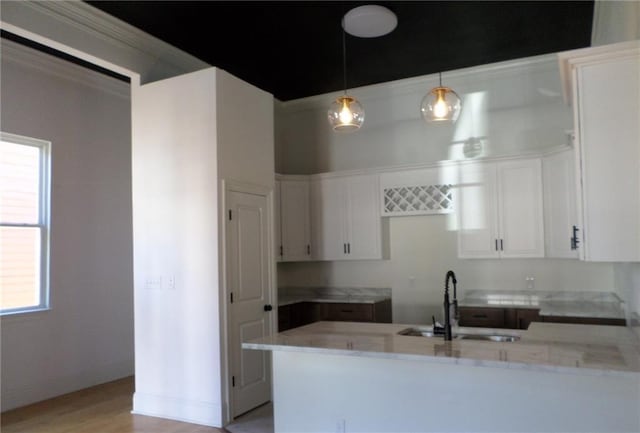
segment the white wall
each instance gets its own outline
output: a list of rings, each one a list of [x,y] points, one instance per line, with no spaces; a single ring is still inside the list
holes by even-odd
[[[133,371],[133,293],[132,272],[130,95],[127,84],[2,39],[1,100],[1,127],[3,131],[52,141],[51,236],[51,311],[2,317],[2,411],[61,394],[130,375]]]
[[[367,117],[361,130],[351,134],[339,134],[331,132],[326,119],[326,110],[333,95],[324,95],[282,103],[278,108],[278,173],[303,174],[333,171],[466,159],[461,142],[471,137],[485,137],[479,157],[541,153],[567,143],[567,131],[572,129],[571,108],[563,102],[557,57],[554,54],[454,71],[443,75],[443,84],[453,87],[463,99],[463,110],[455,126],[426,124],[419,114],[420,102],[425,93],[437,83],[437,76],[428,76],[354,89],[350,92],[362,101]],[[462,295],[468,289],[525,290],[525,277],[535,277],[535,290],[558,290],[615,291],[612,264],[580,262],[576,260],[544,259],[463,260],[457,258],[457,234],[450,216],[390,217],[390,261],[278,263],[278,283],[280,287],[300,286],[377,287],[392,287],[394,322],[423,323],[430,321],[432,315],[441,316],[445,273],[450,269],[456,271]]]
[[[407,164],[426,163],[451,159],[461,159],[463,142],[472,137],[483,137],[483,151],[479,156],[508,155],[534,151],[568,143],[564,132],[572,126],[571,108],[563,103],[558,65],[555,54],[459,70],[443,74],[443,84],[452,87],[463,98],[463,109],[456,125],[428,124],[421,117],[420,104],[424,95],[438,83],[436,74],[353,89],[349,92],[360,100],[366,112],[363,128],[354,133],[334,133],[328,126],[326,110],[336,95],[328,94],[281,103],[279,107],[277,152],[279,161],[275,171],[285,174],[303,174]]]
[[[134,412],[216,426],[221,426],[221,367],[218,284],[218,238],[216,92],[216,70],[212,68],[133,88],[133,210],[134,238],[136,390],[134,396]]]
[[[640,39],[640,2],[634,1],[626,1],[594,0],[594,6],[593,21],[591,42],[592,46],[603,45],[630,40]]]
[[[225,265],[223,237],[224,227],[221,179],[273,188],[274,181],[273,120],[273,97],[217,68],[203,70],[133,88],[133,200],[135,284],[136,384],[134,411],[138,413],[221,427],[226,422],[229,396],[225,393],[226,371],[226,319],[221,302],[225,302],[223,270]]]
[[[218,162],[219,178],[265,186],[272,189],[275,183],[274,172],[274,104],[272,95],[253,86],[218,68],[216,77],[217,81],[217,102],[219,107],[217,121],[219,147],[218,152]]]

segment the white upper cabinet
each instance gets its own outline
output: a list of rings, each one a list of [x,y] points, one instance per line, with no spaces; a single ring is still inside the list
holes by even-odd
[[[582,259],[590,261],[637,262],[640,258],[640,41],[572,51],[560,55],[561,66],[570,80],[570,86],[565,87],[571,98],[574,114],[576,161],[580,162],[577,181],[579,190],[578,215],[581,220],[580,232],[582,237],[579,252]]]
[[[499,258],[499,234],[497,212],[497,194],[495,165],[486,163],[473,163],[460,166],[460,175],[457,192],[458,242],[458,255],[462,258]]]
[[[380,216],[379,203],[378,175],[354,175],[352,176],[328,177],[315,178],[311,181],[312,245],[313,257],[317,260],[383,259],[382,236],[382,220]]]
[[[568,149],[545,156],[543,160],[544,209],[545,219],[545,248],[546,256],[552,258],[578,258],[578,252],[574,237],[577,232],[576,189],[575,176],[575,165],[573,149]]]
[[[281,205],[280,194],[280,180],[276,179],[274,185],[274,240],[273,244],[274,250],[274,256],[277,262],[282,261],[282,253],[283,249],[282,245],[281,228],[281,213],[280,209]]]
[[[310,203],[309,182],[307,178],[287,177],[284,176],[279,179],[280,223],[280,239],[281,241],[279,251],[280,257],[280,261],[305,261],[311,259]]]
[[[544,257],[543,208],[541,170],[540,160],[536,158],[495,162],[461,164],[457,196],[458,212],[458,253],[460,258],[503,258]]]

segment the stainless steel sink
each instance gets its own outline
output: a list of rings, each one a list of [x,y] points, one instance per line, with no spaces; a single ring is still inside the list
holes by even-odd
[[[502,334],[498,334],[493,330],[489,331],[485,331],[479,328],[472,331],[462,332],[464,331],[453,331],[452,334],[454,339],[463,340],[474,340],[500,342],[512,342],[520,340],[520,336],[516,335]],[[411,327],[398,332],[398,335],[430,337],[442,337],[442,335],[433,333],[432,327]]]
[[[486,335],[480,334],[459,334],[452,337],[457,339],[476,340],[486,341],[503,342],[512,342],[517,341],[521,338],[518,336],[512,335],[490,334]]]
[[[432,330],[428,329],[418,328],[407,328],[397,333],[400,335],[416,336],[431,337],[438,336],[434,334]]]

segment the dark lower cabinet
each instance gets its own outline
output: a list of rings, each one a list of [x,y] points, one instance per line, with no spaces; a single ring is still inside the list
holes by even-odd
[[[391,300],[385,300],[374,303],[333,303],[311,302],[303,302],[281,306],[278,309],[278,328],[279,332],[318,321],[322,320],[335,321],[370,322],[387,323],[391,323],[392,319],[391,306]]]
[[[537,309],[514,308],[505,309],[505,328],[514,329],[526,330],[532,322],[540,321],[539,310]]]
[[[626,320],[624,319],[607,318],[585,317],[578,317],[556,316],[543,316],[541,321],[546,322],[559,323],[582,324],[604,325],[617,326],[626,326]]]
[[[526,330],[532,322],[541,322],[583,324],[626,326],[626,321],[623,319],[615,319],[584,317],[550,316],[539,316],[539,309],[520,308],[478,307],[459,307],[460,319],[459,326],[472,327],[497,328],[520,329]]]
[[[459,322],[459,326],[472,327],[495,328],[505,328],[505,309],[503,308],[466,307],[459,307],[459,313],[460,317]]]
[[[321,303],[321,320],[334,321],[372,322],[387,323],[391,323],[391,300],[387,300],[375,303]]]
[[[278,307],[278,331],[281,332],[293,328],[305,325],[320,320],[320,306],[318,303],[308,302],[299,302],[297,303],[291,304]]]

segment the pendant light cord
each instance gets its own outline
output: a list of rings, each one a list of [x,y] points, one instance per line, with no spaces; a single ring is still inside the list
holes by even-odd
[[[344,94],[347,95],[347,84],[346,63],[346,33],[344,29],[344,24],[343,22],[342,29],[342,37],[343,59],[343,78],[344,90]]]

